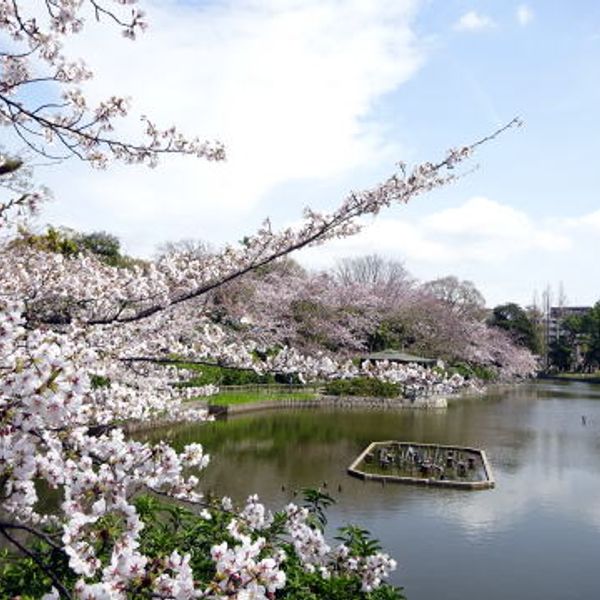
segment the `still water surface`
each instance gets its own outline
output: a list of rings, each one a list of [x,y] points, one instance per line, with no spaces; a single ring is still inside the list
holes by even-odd
[[[600,598],[600,385],[539,383],[487,394],[482,398],[461,400],[442,411],[384,411],[283,410],[252,414],[213,424],[177,427],[153,432],[152,437],[167,437],[177,446],[200,440],[214,457],[204,476],[204,488],[240,499],[255,491],[274,509],[293,499],[293,489],[325,486],[339,501],[329,512],[331,526],[357,522],[370,530],[400,563],[392,581],[404,587],[409,600],[592,600]],[[347,476],[345,470],[357,454],[371,441],[388,439],[474,446],[486,449],[498,486],[488,491],[431,489],[358,481]]]

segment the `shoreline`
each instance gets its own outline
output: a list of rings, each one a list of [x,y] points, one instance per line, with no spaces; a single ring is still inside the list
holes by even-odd
[[[519,385],[524,382],[500,383],[487,385],[482,389],[463,390],[457,393],[432,395],[412,400],[405,398],[388,398],[376,397],[319,395],[313,399],[279,398],[281,399],[226,405],[210,404],[203,400],[193,401],[185,404],[190,408],[207,408],[214,418],[226,418],[255,412],[286,409],[309,409],[336,408],[348,410],[356,409],[383,410],[445,410],[450,405],[462,400],[470,400],[490,391],[506,391]],[[180,424],[191,424],[196,421],[184,418],[158,418],[145,421],[132,421],[121,425],[127,434]]]
[[[430,396],[412,401],[408,399],[353,396],[341,396],[321,395],[311,400],[283,399],[231,405],[227,405],[227,414],[234,415],[263,410],[286,408],[320,408],[324,407],[343,408],[395,409],[447,409],[447,402],[446,395]]]
[[[445,410],[448,406],[447,395],[434,395],[412,400],[404,398],[391,398],[348,396],[332,396],[322,395],[306,401],[293,398],[285,398],[248,403],[225,405],[209,405],[207,401],[195,401],[187,403],[188,408],[205,408],[214,407],[212,414],[215,418],[234,416],[255,412],[271,410],[290,409],[331,408],[356,409],[389,410]],[[179,424],[190,424],[195,422],[184,418],[157,418],[143,421],[131,421],[123,424],[122,427],[127,434]],[[461,395],[456,393],[452,397]]]
[[[540,374],[542,375],[538,375],[537,379],[541,380],[552,381],[571,382],[575,382],[595,384],[600,384],[600,377],[567,376],[567,377],[559,375]]]

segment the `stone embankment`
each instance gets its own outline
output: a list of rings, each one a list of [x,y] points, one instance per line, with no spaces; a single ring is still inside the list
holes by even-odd
[[[278,408],[347,408],[374,409],[378,410],[385,409],[438,409],[447,407],[446,397],[438,396],[431,396],[414,399],[361,397],[355,396],[334,396],[322,395],[310,400],[300,400],[292,398],[233,405],[226,407],[226,414],[239,414],[254,411]]]
[[[217,418],[225,416],[272,409],[289,409],[332,408],[355,409],[391,410],[410,409],[445,409],[448,405],[446,396],[426,396],[414,399],[398,398],[384,398],[345,396],[334,396],[321,395],[306,401],[293,398],[287,398],[240,404],[227,405],[209,404],[205,401],[196,401],[187,403],[188,408],[209,408],[209,414]],[[128,433],[153,429],[189,421],[189,419],[179,418],[166,417],[142,421],[130,421],[121,427]]]
[[[257,402],[227,405],[209,404],[205,401],[193,401],[185,404],[191,409],[208,408],[208,413],[216,418],[226,416],[273,409],[297,409],[326,408],[361,409],[386,410],[415,409],[445,409],[448,405],[446,397],[438,395],[425,396],[414,399],[400,398],[384,398],[349,396],[337,396],[319,395],[312,399],[281,398],[276,400],[268,400]],[[121,426],[128,433],[159,428],[180,423],[190,422],[189,418],[164,416],[166,417],[140,421],[129,421]]]

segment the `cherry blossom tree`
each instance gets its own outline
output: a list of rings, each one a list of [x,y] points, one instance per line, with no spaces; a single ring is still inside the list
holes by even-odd
[[[0,248],[0,534],[45,575],[47,584],[43,598],[119,599],[132,598],[272,598],[286,585],[286,573],[293,563],[325,580],[329,577],[354,578],[365,595],[379,587],[396,563],[380,550],[362,554],[348,544],[330,545],[308,509],[291,504],[274,516],[253,495],[238,509],[227,498],[216,502],[201,495],[197,474],[210,460],[199,444],[189,444],[179,454],[165,442],[152,445],[128,438],[120,424],[167,414],[173,418],[206,419],[204,410],[189,410],[180,402],[188,395],[209,395],[214,389],[184,389],[171,385],[174,373],[166,366],[174,356],[298,374],[305,378],[356,375],[356,367],[324,355],[306,356],[288,346],[256,366],[257,340],[229,340],[226,332],[205,316],[206,295],[303,247],[351,234],[359,229],[361,218],[455,180],[458,166],[481,144],[493,138],[516,122],[471,145],[452,150],[441,160],[407,169],[403,164],[388,179],[368,190],[350,193],[330,214],[306,209],[301,225],[274,232],[268,220],[241,245],[232,245],[212,254],[172,251],[151,262],[118,269],[87,253],[65,256],[15,242],[9,233],[16,220],[36,209],[44,194],[32,187],[19,158],[0,157],[0,177],[6,193],[0,202],[1,225],[6,234]],[[0,29],[10,39],[0,57],[0,119],[31,151],[52,159],[78,158],[100,168],[115,160],[153,166],[163,153],[190,154],[213,161],[225,158],[222,144],[184,138],[176,128],[161,129],[143,117],[144,141],[133,142],[113,136],[115,120],[128,114],[128,101],[114,96],[92,108],[77,86],[92,75],[82,62],[63,55],[62,41],[87,27],[87,17],[116,26],[132,40],[146,26],[134,0],[48,0],[36,3],[0,0]],[[145,523],[135,497],[143,491],[193,504],[204,523],[219,523],[221,535],[210,547],[211,568],[198,579],[192,552],[153,553],[142,546]],[[388,366],[369,367],[375,376],[395,381],[407,376],[402,370]],[[51,83],[57,96],[35,102],[34,88]],[[57,492],[59,505],[50,507],[40,494],[40,485]],[[50,551],[52,559],[23,540],[23,532]],[[55,553],[67,566],[59,570]]]
[[[236,333],[245,333],[267,345],[289,345],[311,354],[326,351],[333,357],[352,357],[370,350],[382,350],[388,347],[400,348],[453,363],[463,362],[491,369],[490,373],[501,378],[529,375],[537,364],[530,352],[523,352],[510,338],[490,329],[485,320],[484,299],[471,282],[460,282],[453,276],[422,284],[411,278],[402,267],[374,256],[345,259],[332,273],[312,273],[284,264],[272,268],[267,272],[256,272],[231,287],[218,299],[216,308],[222,323],[231,325]]]

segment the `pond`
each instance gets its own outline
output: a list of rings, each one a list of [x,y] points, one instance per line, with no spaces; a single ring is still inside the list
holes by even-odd
[[[222,422],[152,431],[148,438],[167,437],[177,446],[194,441],[201,441],[214,458],[203,477],[204,489],[241,500],[254,491],[274,509],[293,499],[296,488],[325,486],[338,502],[329,512],[331,527],[347,523],[358,523],[371,531],[400,563],[392,581],[404,587],[408,600],[504,600],[511,598],[534,600],[590,600],[600,595],[600,385],[543,382],[491,392],[482,397],[455,401],[445,410],[426,411],[286,410],[250,414]],[[469,491],[363,482],[347,476],[346,468],[370,441],[392,439],[485,448],[496,478],[495,490]]]

